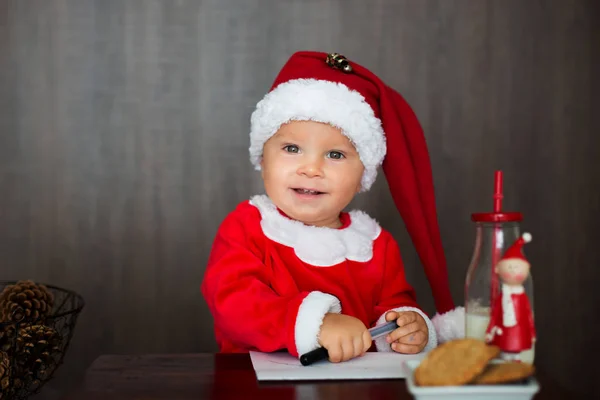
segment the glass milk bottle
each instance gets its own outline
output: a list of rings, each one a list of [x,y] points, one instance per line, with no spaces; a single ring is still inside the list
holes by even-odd
[[[508,248],[521,236],[520,225],[523,216],[518,212],[500,212],[500,204],[496,201],[493,212],[472,214],[472,219],[475,224],[476,233],[474,250],[465,281],[465,335],[469,337],[485,340],[485,333],[490,319],[491,305],[496,295],[500,295],[501,284],[494,271],[494,267]],[[533,314],[533,284],[531,274],[523,283],[524,289],[530,301]],[[520,357],[523,362],[534,362],[534,343],[532,349],[521,353]],[[502,176],[497,173],[496,180],[496,197],[501,197],[501,184],[498,183]]]

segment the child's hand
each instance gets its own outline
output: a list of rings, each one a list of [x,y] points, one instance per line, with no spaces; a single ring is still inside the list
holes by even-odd
[[[347,315],[332,313],[325,314],[319,335],[319,344],[323,347],[328,350],[329,357],[329,361],[336,363],[349,360],[356,357],[364,355],[366,351],[370,348],[372,341],[370,333],[365,325],[359,319]]]
[[[387,342],[391,344],[391,348],[396,352],[408,354],[415,354],[421,352],[428,343],[429,333],[427,325],[424,319],[419,313],[411,311],[399,312],[391,311],[386,314],[386,321],[396,320],[399,327],[390,333],[386,338]]]

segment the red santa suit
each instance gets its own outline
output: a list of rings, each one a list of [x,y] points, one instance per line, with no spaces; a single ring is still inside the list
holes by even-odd
[[[202,292],[214,317],[216,339],[222,352],[245,352],[252,350],[267,352],[286,350],[296,357],[318,347],[317,337],[324,315],[329,312],[341,313],[359,318],[368,328],[385,322],[385,313],[389,310],[418,312],[426,320],[429,330],[429,339],[425,352],[437,345],[436,332],[431,320],[418,306],[413,288],[407,283],[398,247],[390,233],[382,229],[377,222],[364,213],[357,211],[341,214],[342,227],[338,229],[308,226],[288,218],[279,211],[266,195],[260,195],[241,203],[224,221],[218,230],[202,285]],[[377,351],[392,351],[383,337],[374,340]]]
[[[532,348],[532,344],[536,337],[536,332],[530,302],[524,290],[523,286],[516,286],[502,285],[502,294],[496,298],[492,307],[492,311],[489,325],[486,333],[490,339],[488,343],[498,346],[503,351],[509,353],[518,353]]]
[[[425,137],[419,122],[411,108],[401,95],[364,67],[340,55],[311,51],[300,51],[293,54],[278,74],[269,92],[257,103],[250,119],[250,162],[260,171],[264,143],[277,132],[281,125],[293,120],[311,120],[329,124],[338,128],[354,144],[364,168],[359,191],[368,191],[374,182],[380,166],[385,173],[392,197],[412,240],[431,287],[437,313],[431,321],[418,307],[413,289],[406,281],[398,247],[392,237],[367,215],[358,211],[341,214],[343,226],[339,229],[306,226],[285,216],[264,196],[257,196],[239,205],[224,221],[217,232],[202,284],[202,292],[214,317],[216,338],[222,352],[243,352],[254,349],[267,352],[285,349],[296,356],[317,348],[317,336],[324,315],[329,312],[356,316],[368,327],[383,322],[387,310],[413,310],[423,315],[429,327],[428,350],[440,342],[464,336],[464,307],[455,307],[450,291],[445,258],[437,220],[432,172]],[[378,350],[391,350],[383,337],[375,343]]]

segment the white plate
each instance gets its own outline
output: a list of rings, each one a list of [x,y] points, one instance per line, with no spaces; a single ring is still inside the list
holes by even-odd
[[[422,360],[409,360],[404,363],[404,367],[406,372],[406,383],[409,391],[417,400],[431,400],[435,399],[446,400],[457,400],[461,399],[472,400],[498,400],[503,399],[528,400],[533,398],[534,394],[539,391],[539,384],[535,378],[531,377],[522,384],[488,385],[437,386],[433,387],[428,387],[416,386],[414,379],[414,371]]]

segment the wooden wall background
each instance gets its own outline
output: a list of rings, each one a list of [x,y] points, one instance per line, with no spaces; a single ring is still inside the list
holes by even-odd
[[[101,353],[193,352],[216,351],[211,318],[198,289],[214,233],[223,217],[239,202],[262,189],[258,174],[250,168],[247,151],[250,113],[290,54],[299,49],[338,51],[373,70],[405,96],[421,120],[430,145],[441,225],[456,302],[463,302],[463,284],[475,237],[469,214],[490,209],[494,169],[505,171],[505,207],[522,211],[535,240],[526,250],[533,266],[539,342],[536,355],[538,364],[572,390],[597,393],[595,369],[583,366],[588,358],[599,353],[600,326],[594,322],[600,312],[598,231],[600,195],[599,148],[600,7],[598,1],[436,0],[323,0],[319,1],[155,0],[0,0],[0,279],[29,278],[77,290],[87,301],[64,366],[42,396],[60,393],[74,385],[88,365]],[[389,193],[382,174],[373,190],[354,201],[390,228],[400,242],[408,272],[426,309],[434,310],[427,284]]]

